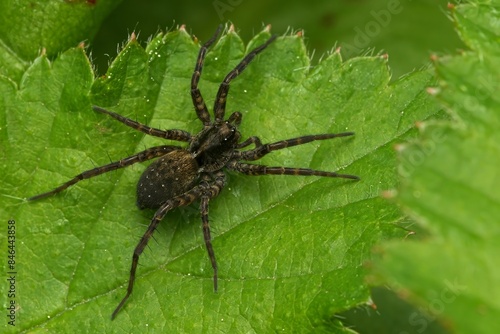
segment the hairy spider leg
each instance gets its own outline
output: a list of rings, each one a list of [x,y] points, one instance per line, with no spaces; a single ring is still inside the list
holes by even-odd
[[[233,156],[234,160],[226,166],[230,169],[248,175],[291,175],[312,176],[335,177],[359,180],[358,176],[333,172],[322,171],[305,168],[279,167],[271,167],[269,166],[241,163],[237,161],[240,160],[254,161],[259,159],[271,152],[289,147],[296,146],[319,140],[325,140],[340,137],[353,136],[354,132],[343,132],[345,133],[311,135],[294,138],[263,145],[258,137],[254,136],[249,138],[238,145],[239,149],[255,143],[255,148],[251,150],[240,152]]]
[[[193,103],[198,117],[202,122],[205,127],[211,124],[210,116],[206,105],[199,89],[198,85],[203,67],[203,63],[209,47],[214,43],[221,31],[223,25],[219,25],[215,33],[200,49],[197,59],[191,82],[191,94]]]
[[[257,55],[261,52],[271,43],[275,40],[277,36],[273,35],[263,44],[255,48],[243,58],[243,60],[232,70],[228,73],[221,84],[220,84],[218,92],[216,96],[213,109],[216,123],[224,121],[225,110],[227,97],[229,90],[230,86],[230,82],[240,74],[254,58]]]
[[[208,220],[208,204],[209,200],[215,197],[219,194],[225,183],[225,176],[223,172],[218,172],[213,181],[207,181],[211,177],[208,175],[203,175],[205,180],[191,190],[183,194],[167,200],[156,212],[147,230],[142,237],[134,250],[128,285],[126,294],[112,314],[111,319],[115,318],[130,296],[133,290],[138,262],[141,254],[152,236],[158,225],[163,219],[167,212],[179,207],[189,205],[201,197],[201,204],[200,208],[202,219],[205,242],[214,271],[214,288],[217,289],[217,267],[213,250],[210,238],[210,230]]]
[[[244,148],[252,144],[255,144],[255,148],[263,146],[262,145],[262,143],[259,137],[255,136],[252,136],[250,137],[244,141],[238,144],[236,147],[238,149]],[[242,152],[237,151],[238,153],[239,154],[235,156],[236,158],[241,159]]]
[[[189,132],[183,130],[177,129],[162,130],[160,129],[149,127],[138,122],[125,117],[116,113],[94,105],[92,108],[94,111],[106,114],[126,125],[134,129],[149,135],[167,139],[185,142],[189,142],[192,136]]]
[[[213,277],[214,291],[217,292],[218,286],[217,279],[218,281],[218,272],[216,260],[214,251],[212,246],[211,239],[209,221],[208,217],[209,205],[209,201],[217,196],[225,185],[226,181],[226,177],[223,171],[218,171],[214,176],[213,186],[207,187],[208,191],[208,194],[201,197],[200,209],[201,213],[203,233],[206,247],[211,263],[214,273]]]
[[[150,148],[131,156],[112,163],[85,171],[79,174],[72,179],[52,190],[51,191],[34,196],[27,199],[29,201],[34,201],[48,197],[58,193],[66,189],[80,181],[94,177],[104,173],[129,166],[136,163],[146,161],[163,155],[174,150],[182,149],[177,146],[158,146]]]
[[[283,175],[306,176],[313,176],[332,177],[359,180],[358,176],[346,174],[341,174],[334,172],[323,171],[304,168],[283,167],[281,166],[275,167],[262,165],[250,164],[235,162],[233,162],[227,166],[230,169],[250,176],[267,175]]]
[[[262,144],[260,139],[255,136],[249,138],[238,145],[237,148],[242,148],[250,145],[255,143],[255,148],[251,150],[240,152],[235,157],[241,160],[253,161],[261,158],[269,153],[273,151],[284,149],[284,148],[296,146],[308,143],[313,141],[324,140],[341,137],[345,137],[354,135],[354,132],[343,132],[345,133],[328,134],[308,135],[289,139],[280,141],[274,143],[266,144]]]

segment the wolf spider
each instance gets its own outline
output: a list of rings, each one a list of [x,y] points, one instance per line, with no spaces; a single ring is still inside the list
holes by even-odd
[[[211,242],[208,214],[209,202],[220,194],[226,183],[225,169],[252,176],[261,175],[283,175],[332,177],[358,180],[357,176],[304,168],[274,167],[248,163],[240,161],[255,161],[274,151],[315,141],[340,137],[353,136],[353,132],[329,134],[308,135],[267,144],[262,144],[259,138],[254,136],[242,141],[238,128],[242,119],[241,112],[234,112],[225,120],[225,108],[230,82],[238,76],[256,56],[275,40],[277,36],[272,36],[263,44],[252,50],[233,70],[228,73],[220,85],[215,101],[213,110],[214,116],[212,120],[198,86],[205,57],[210,46],[215,42],[223,26],[219,26],[214,35],[200,48],[191,82],[191,95],[197,116],[203,125],[202,131],[194,135],[179,129],[162,130],[147,126],[97,106],[92,107],[94,111],[105,114],[134,129],[149,135],[187,143],[187,147],[168,145],[152,147],[131,156],[106,165],[85,171],[51,191],[29,198],[30,201],[38,200],[58,193],[82,180],[137,163],[157,158],[142,174],[137,185],[137,204],[140,209],[150,208],[156,211],[147,229],[134,250],[127,291],[123,298],[112,314],[113,320],[132,293],[139,258],[158,225],[167,212],[178,207],[185,206],[199,200],[204,241],[213,270],[214,291],[217,291],[217,264]],[[254,144],[254,149],[240,150]]]

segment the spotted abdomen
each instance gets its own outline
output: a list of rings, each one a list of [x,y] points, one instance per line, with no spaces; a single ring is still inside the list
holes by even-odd
[[[156,209],[160,207],[166,201],[187,191],[193,188],[198,179],[198,171],[199,167],[197,162],[187,150],[175,150],[159,158],[149,166],[143,173],[137,185],[137,206],[141,209],[147,208]]]

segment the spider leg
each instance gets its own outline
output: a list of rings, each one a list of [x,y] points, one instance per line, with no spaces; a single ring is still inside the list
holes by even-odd
[[[214,109],[215,122],[222,122],[224,118],[226,101],[229,90],[231,80],[237,77],[247,66],[251,62],[255,56],[265,49],[269,44],[275,40],[277,36],[273,35],[263,44],[257,47],[247,54],[243,60],[232,70],[228,73],[219,87],[219,89],[215,99]]]
[[[138,262],[140,256],[147,245],[158,225],[165,216],[167,212],[178,207],[189,205],[197,199],[201,197],[202,202],[201,206],[203,225],[205,240],[214,271],[214,283],[216,289],[217,269],[214,253],[210,241],[210,232],[208,222],[208,200],[217,196],[224,185],[225,176],[222,171],[216,174],[215,181],[210,185],[206,180],[191,190],[183,194],[168,200],[157,210],[147,230],[142,237],[134,250],[128,285],[126,294],[112,314],[111,319],[115,318],[130,296],[133,290]]]
[[[250,137],[244,141],[238,144],[236,148],[238,149],[246,147],[252,144],[255,144],[256,148],[261,147],[262,145],[262,143],[260,139],[256,136],[251,136],[253,137]],[[241,153],[240,151],[239,153]],[[247,158],[246,160],[248,160]]]
[[[246,140],[238,145],[237,148],[245,147],[253,143],[255,144],[256,148],[252,150],[245,151],[235,155],[235,157],[241,160],[253,161],[261,158],[271,152],[289,147],[296,146],[319,140],[325,140],[340,137],[352,136],[355,132],[343,132],[345,133],[329,134],[324,134],[303,136],[295,138],[284,140],[273,143],[263,145],[258,137],[251,137]]]
[[[306,176],[312,176],[333,177],[350,179],[359,180],[358,176],[346,174],[341,174],[334,172],[322,171],[305,168],[278,167],[274,167],[262,165],[250,164],[242,163],[235,161],[227,165],[227,168],[244,174],[252,176],[263,175],[283,175]]]
[[[126,294],[112,314],[111,318],[114,319],[120,310],[126,302],[132,293],[135,280],[136,271],[139,258],[158,225],[168,211],[178,207],[187,205],[193,202],[200,195],[200,191],[199,187],[196,187],[189,192],[166,201],[156,212],[149,225],[147,230],[141,238],[134,250],[128,285]]]
[[[210,200],[218,195],[224,186],[226,178],[224,173],[220,171],[215,174],[215,179],[211,184],[207,184],[206,195],[202,196],[200,206],[204,239],[206,247],[211,263],[214,273],[213,279],[214,287],[214,291],[216,292],[218,288],[217,280],[218,278],[218,272],[216,260],[211,241],[210,228],[208,216],[209,204]]]
[[[223,25],[219,25],[215,33],[200,49],[194,71],[192,76],[191,85],[191,94],[193,103],[198,117],[202,122],[204,126],[210,125],[210,116],[207,108],[198,86],[201,75],[204,60],[210,46],[214,43],[221,31]]]
[[[48,197],[58,193],[66,189],[80,181],[94,177],[107,172],[129,166],[136,163],[146,161],[163,155],[167,153],[180,148],[176,146],[156,146],[143,151],[131,156],[112,163],[85,171],[58,187],[48,192],[31,197],[26,200],[33,201]]]
[[[186,131],[177,129],[163,130],[147,126],[118,114],[114,112],[107,110],[98,106],[92,106],[94,111],[106,114],[126,125],[132,128],[142,132],[149,135],[167,139],[188,142],[192,137],[190,133]]]

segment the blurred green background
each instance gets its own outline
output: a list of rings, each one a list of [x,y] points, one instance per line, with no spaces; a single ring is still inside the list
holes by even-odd
[[[188,31],[203,41],[210,37],[219,23],[232,22],[243,39],[247,41],[265,25],[271,24],[273,32],[277,34],[299,30],[303,30],[313,66],[326,53],[330,51],[336,46],[341,46],[344,59],[366,54],[371,51],[387,53],[394,79],[408,72],[426,65],[430,54],[454,53],[462,45],[447,17],[447,0],[421,0],[417,1],[405,0],[311,0],[307,1],[293,0],[211,0],[207,1],[195,0],[174,1],[154,0],[124,0],[116,10],[105,20],[92,45],[92,55],[99,74],[105,73],[110,60],[116,56],[118,45],[127,38],[127,34],[133,31],[139,34],[139,40],[145,43],[149,37],[159,30],[166,30],[184,23]]]

